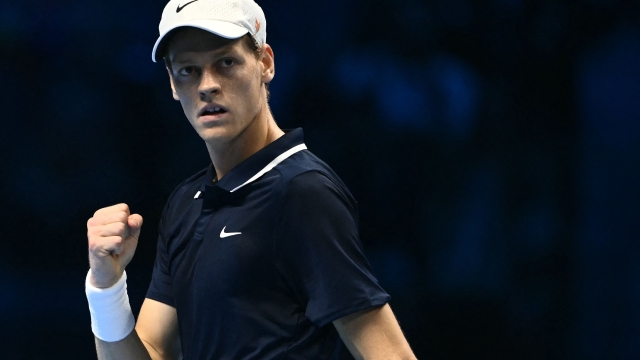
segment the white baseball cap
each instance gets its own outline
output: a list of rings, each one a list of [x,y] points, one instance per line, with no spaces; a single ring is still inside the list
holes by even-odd
[[[170,0],[164,9],[159,26],[160,35],[155,44],[152,53],[152,59],[155,63],[162,58],[162,51],[158,53],[167,34],[178,27],[193,27],[202,29],[228,39],[238,39],[249,32],[261,47],[266,41],[266,20],[263,12],[259,5],[252,0]]]

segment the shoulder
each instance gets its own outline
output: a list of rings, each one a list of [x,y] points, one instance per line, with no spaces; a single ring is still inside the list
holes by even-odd
[[[281,175],[281,194],[284,205],[299,207],[300,206],[317,208],[321,206],[330,206],[333,204],[342,206],[346,206],[355,212],[357,208],[357,204],[354,198],[346,186],[339,177],[329,166],[308,150],[296,154],[277,168]]]
[[[309,150],[304,150],[295,154],[279,165],[277,168],[282,178],[282,182],[286,187],[288,191],[311,191],[328,187],[338,188],[348,193],[347,187],[336,173],[328,165]],[[349,192],[348,196],[352,196]]]

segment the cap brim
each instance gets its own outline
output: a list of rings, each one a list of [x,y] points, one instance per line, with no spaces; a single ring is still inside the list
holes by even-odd
[[[192,27],[201,29],[212,33],[224,38],[231,39],[236,39],[243,36],[249,32],[246,28],[235,24],[223,21],[206,19],[204,20],[193,20],[183,23],[179,23],[168,29],[157,39],[152,52],[152,60],[155,62],[159,61],[163,55],[161,51],[164,45],[164,41],[169,33],[178,28],[183,27]]]

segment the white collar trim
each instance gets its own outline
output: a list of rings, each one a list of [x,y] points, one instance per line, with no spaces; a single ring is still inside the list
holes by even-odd
[[[234,192],[239,189],[247,185],[256,180],[270,170],[289,157],[298,152],[307,149],[306,145],[303,143],[292,148],[283,153],[277,157],[273,160],[261,170],[252,177],[246,181],[246,182],[230,191],[230,192]]]

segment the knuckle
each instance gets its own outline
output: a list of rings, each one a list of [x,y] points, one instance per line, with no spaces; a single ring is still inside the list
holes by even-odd
[[[120,222],[113,224],[114,228],[114,230],[120,235],[124,234],[124,233],[126,230],[126,226],[124,223]]]
[[[118,210],[125,212],[128,216],[129,212],[129,206],[125,203],[120,203],[122,204],[118,204]]]
[[[123,211],[119,211],[117,214],[117,220],[121,222],[125,222],[127,220],[128,216],[128,214],[127,213]]]
[[[91,253],[95,253],[97,251],[98,245],[93,241],[89,241],[88,248]]]
[[[87,235],[89,239],[91,239],[95,237],[99,236],[98,231],[99,230],[95,227],[90,227],[89,229],[88,227]]]
[[[103,242],[98,240],[99,239],[89,239],[88,244],[88,248],[91,253],[98,253],[103,247]]]

